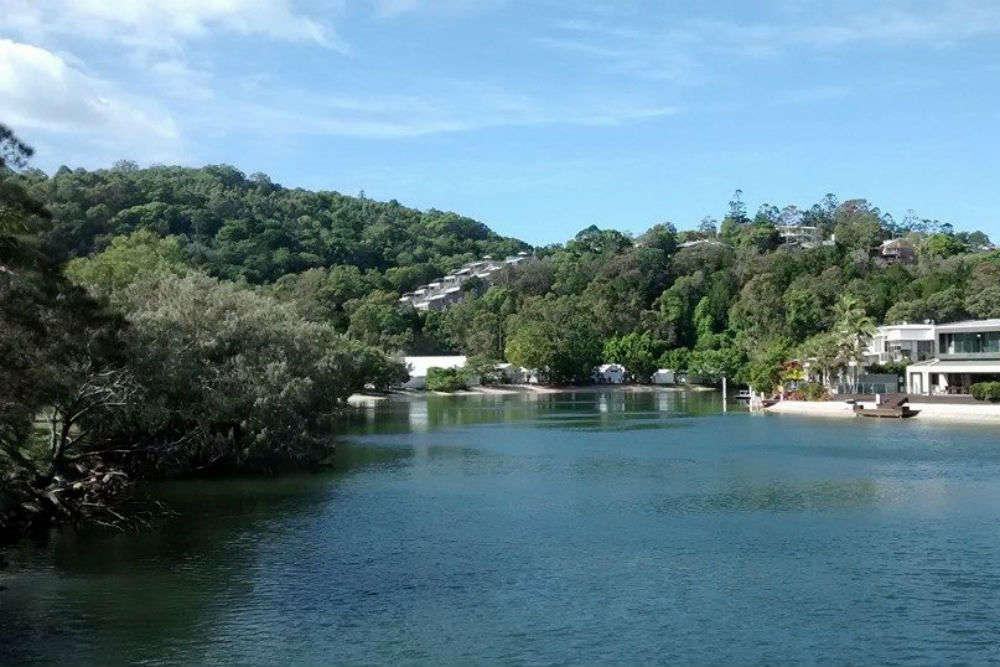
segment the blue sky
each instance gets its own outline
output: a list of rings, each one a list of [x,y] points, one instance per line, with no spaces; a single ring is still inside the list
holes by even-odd
[[[51,172],[61,164],[97,168],[123,157],[149,163],[231,163],[248,173],[263,171],[284,185],[326,189],[457,211],[533,243],[560,242],[590,223],[638,232],[663,219],[691,228],[705,215],[721,216],[735,188],[741,188],[751,212],[762,202],[808,206],[830,191],[845,199],[863,196],[900,218],[908,211],[1000,237],[996,200],[1000,151],[1000,2],[697,2],[438,0],[46,0],[0,0],[0,119],[38,149],[34,165]]]

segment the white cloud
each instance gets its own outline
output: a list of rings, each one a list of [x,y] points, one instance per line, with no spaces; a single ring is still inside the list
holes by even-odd
[[[377,16],[384,18],[390,18],[410,13],[431,11],[439,13],[458,13],[472,11],[480,11],[488,9],[504,4],[505,0],[371,0]]]
[[[609,101],[605,94],[568,94],[559,99],[543,99],[477,83],[447,82],[425,83],[432,91],[414,95],[396,94],[330,95],[302,90],[270,89],[270,95],[240,102],[240,117],[220,116],[215,121],[220,130],[238,128],[243,131],[254,132],[265,126],[283,134],[330,135],[382,139],[402,138],[449,132],[459,132],[492,127],[549,125],[554,124],[605,126],[641,121],[674,114],[677,110],[671,106],[638,100]]]
[[[596,22],[580,17],[556,22],[553,33],[538,41],[553,49],[589,56],[604,63],[610,69],[644,78],[668,79],[680,82],[702,81],[703,62],[718,56],[760,59],[797,53],[803,50],[828,51],[855,45],[892,48],[910,46],[949,47],[969,40],[1000,35],[1000,6],[995,2],[953,0],[949,2],[901,2],[861,3],[852,8],[845,1],[828,6],[808,3],[808,11],[797,5],[785,6],[786,11],[757,23],[738,22],[730,19],[688,18],[657,26],[655,15],[642,24],[615,24],[607,16]]]
[[[41,48],[0,38],[0,117],[17,131],[34,130],[44,134],[69,134],[92,145],[115,151],[120,156],[141,148],[144,157],[174,156],[179,151],[179,131],[172,117],[160,108],[122,92],[110,83],[82,72],[54,53]]]
[[[0,0],[6,13],[5,26],[32,41],[38,41],[51,34],[113,41],[148,51],[178,50],[186,41],[208,37],[215,31],[225,31],[243,35],[258,35],[279,40],[311,42],[340,51],[346,51],[346,46],[328,25],[295,10],[289,0],[45,0]]]
[[[159,89],[171,96],[187,103],[208,101],[216,98],[211,83],[211,77],[207,71],[197,69],[179,59],[158,59],[146,65],[147,70],[156,76]]]
[[[818,102],[824,102],[847,97],[852,93],[851,88],[846,86],[825,85],[780,92],[775,96],[775,103],[782,104],[800,105]]]

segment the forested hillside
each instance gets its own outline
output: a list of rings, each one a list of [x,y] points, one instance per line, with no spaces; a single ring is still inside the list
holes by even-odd
[[[280,187],[261,173],[248,177],[233,167],[222,165],[194,169],[179,167],[136,168],[134,164],[122,162],[112,169],[92,171],[61,168],[50,178],[40,171],[26,171],[20,176],[28,192],[48,206],[54,224],[45,236],[54,247],[72,257],[91,255],[107,247],[112,237],[147,228],[162,236],[175,235],[184,239],[184,253],[191,263],[223,279],[245,279],[252,283],[272,282],[284,275],[312,268],[346,265],[382,273],[387,287],[405,290],[482,254],[508,254],[525,249],[524,243],[500,237],[482,223],[455,214],[432,210],[424,212],[404,207],[397,202],[377,202],[366,198]]]
[[[0,532],[99,511],[127,477],[316,464],[324,457],[346,396],[366,386],[385,389],[405,379],[400,353],[465,353],[476,368],[490,370],[499,359],[537,370],[552,383],[585,382],[600,362],[622,362],[640,382],[661,366],[713,379],[723,373],[764,391],[776,384],[789,357],[814,359],[817,368],[833,369],[856,357],[865,333],[877,322],[1000,316],[1000,256],[985,235],[910,215],[899,223],[865,200],[838,201],[831,195],[809,208],[763,206],[751,218],[737,192],[721,221],[707,218],[682,231],[665,221],[636,236],[591,225],[565,243],[533,249],[530,260],[463,284],[464,300],[441,311],[421,312],[399,301],[400,294],[484,254],[499,257],[530,248],[465,217],[333,193],[282,188],[259,173],[248,178],[231,166],[138,168],[127,162],[99,171],[61,169],[51,177],[26,167],[32,150],[0,125],[0,351],[3,357],[0,402]],[[901,264],[880,256],[882,241],[905,236],[914,254]],[[809,243],[789,243],[788,228],[812,230]]]
[[[837,308],[858,311],[876,323],[1000,316],[1000,261],[982,232],[956,231],[952,225],[910,214],[898,221],[866,200],[839,201],[832,194],[810,207],[764,205],[750,216],[738,190],[719,221],[708,217],[681,231],[669,221],[653,226],[639,237],[590,225],[566,243],[535,249],[536,261],[503,271],[491,284],[469,284],[465,301],[442,312],[421,313],[398,303],[398,295],[484,254],[502,256],[527,248],[522,242],[500,236],[478,221],[434,210],[421,212],[391,202],[280,187],[260,173],[249,177],[229,166],[139,168],[121,162],[112,169],[93,171],[61,169],[50,178],[37,171],[21,172],[20,180],[53,214],[45,239],[68,256],[84,257],[107,248],[114,238],[142,232],[176,242],[179,262],[223,279],[248,281],[261,292],[291,304],[299,314],[392,354],[456,352],[548,369],[553,382],[582,381],[598,361],[621,360],[641,377],[660,364],[713,376],[723,370],[746,379],[755,359],[772,368],[780,357],[833,345],[824,336],[837,324]],[[893,265],[880,258],[878,248],[885,239],[905,237],[916,251],[915,261]],[[817,242],[804,247],[785,243],[778,229],[789,226],[815,229]]]

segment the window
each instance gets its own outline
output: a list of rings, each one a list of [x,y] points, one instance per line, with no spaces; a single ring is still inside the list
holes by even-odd
[[[940,334],[939,339],[940,354],[955,354],[1000,355],[1000,332],[996,331],[987,332]]]

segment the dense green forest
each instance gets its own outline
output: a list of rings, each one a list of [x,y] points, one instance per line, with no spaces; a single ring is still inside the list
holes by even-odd
[[[230,166],[139,168],[125,161],[111,169],[95,171],[60,169],[51,178],[39,171],[21,170],[15,181],[51,212],[51,222],[40,236],[59,256],[83,258],[111,248],[117,253],[166,237],[175,247],[176,262],[219,279],[250,285],[257,292],[288,304],[305,320],[322,324],[390,354],[463,353],[546,369],[553,382],[583,381],[598,361],[623,361],[640,379],[659,365],[711,375],[725,370],[736,376],[757,358],[786,356],[796,347],[822,348],[822,335],[836,328],[836,305],[848,296],[875,322],[942,320],[1000,315],[999,264],[983,232],[956,232],[952,225],[909,215],[898,222],[864,199],[839,202],[832,194],[808,208],[763,206],[751,217],[737,192],[719,221],[707,217],[683,232],[667,221],[636,237],[590,225],[568,242],[535,249],[537,261],[506,270],[489,285],[474,285],[465,301],[442,312],[423,313],[398,305],[398,295],[483,255],[503,256],[529,248],[519,240],[501,237],[478,221],[434,210],[423,212],[366,198],[280,187],[262,173],[248,177]],[[917,262],[906,266],[886,264],[876,252],[882,240],[907,236],[917,250]],[[783,225],[816,227],[820,236],[836,242],[807,249],[785,245],[776,228]]]
[[[784,361],[806,356],[828,371],[857,355],[866,330],[881,322],[1000,317],[1000,257],[985,235],[910,215],[898,222],[866,200],[838,201],[832,194],[808,208],[763,206],[751,216],[737,191],[719,219],[705,218],[684,231],[665,221],[636,236],[591,225],[563,244],[534,248],[454,213],[414,210],[393,202],[281,187],[260,173],[248,177],[230,166],[140,168],[126,161],[99,171],[62,168],[50,176],[27,167],[32,150],[0,125],[0,351],[3,357],[0,427],[0,524],[31,523],[96,507],[127,478],[239,469],[270,470],[320,461],[347,396],[365,386],[385,389],[406,378],[400,354],[464,353],[485,369],[499,359],[542,371],[551,383],[584,382],[599,362],[622,362],[640,382],[661,366],[713,379],[723,373],[765,391],[780,380]],[[526,249],[534,258],[467,286],[465,300],[440,311],[421,312],[399,302],[399,295],[485,254],[500,257]],[[917,252],[907,265],[886,262],[877,252],[883,240],[906,236]],[[812,226],[825,242],[806,247],[784,243],[779,226]]]

